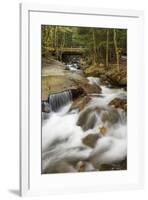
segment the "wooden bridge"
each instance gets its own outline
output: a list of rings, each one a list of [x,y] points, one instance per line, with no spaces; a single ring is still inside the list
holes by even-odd
[[[73,54],[80,55],[84,53],[87,49],[88,48],[78,47],[71,47],[57,48],[51,48],[47,47],[49,48],[45,48],[45,50],[51,53],[61,52],[59,53],[64,54]]]

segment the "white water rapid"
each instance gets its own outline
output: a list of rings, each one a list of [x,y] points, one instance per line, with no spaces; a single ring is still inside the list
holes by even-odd
[[[121,161],[125,159],[127,155],[127,140],[126,119],[126,115],[123,110],[117,109],[113,109],[108,106],[109,102],[116,97],[126,98],[126,92],[122,89],[112,89],[105,86],[101,86],[102,90],[102,95],[98,97],[91,97],[91,100],[85,108],[85,109],[80,112],[77,110],[72,110],[70,113],[69,110],[72,104],[72,98],[70,92],[61,93],[50,96],[49,101],[50,107],[52,107],[51,112],[50,112],[42,125],[42,173],[62,173],[67,172],[90,171],[94,171],[99,170],[99,166],[102,164],[110,164]],[[85,145],[81,140],[89,134],[101,134],[94,147],[95,148]],[[90,77],[89,80],[90,84],[100,84],[100,80],[96,78]],[[99,131],[104,126],[107,134],[102,135]],[[107,116],[107,120],[103,120],[104,116]]]

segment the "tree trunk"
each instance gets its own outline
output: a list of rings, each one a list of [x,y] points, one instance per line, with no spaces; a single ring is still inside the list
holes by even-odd
[[[57,59],[58,59],[58,28],[59,27],[55,26],[55,33],[54,37],[55,41],[54,39],[55,47],[55,51]]]
[[[109,62],[108,64],[109,57],[108,59],[109,55],[108,52],[109,54],[109,29],[107,29],[106,34],[106,66],[108,69]]]
[[[51,26],[50,33],[50,38],[51,44],[51,48],[54,48],[54,31],[53,33],[54,30]]]
[[[118,72],[120,70],[119,61],[119,53],[118,49],[117,42],[116,30],[114,28],[113,31],[114,35],[113,33],[114,40],[114,44],[116,57],[117,68]]]
[[[96,40],[95,35],[95,31],[94,28],[92,33],[93,45],[93,65],[96,65],[96,60],[97,56],[96,49]]]
[[[61,44],[59,50],[59,60],[62,61],[62,55],[63,49],[65,45],[66,35],[65,31],[62,36],[62,39]]]

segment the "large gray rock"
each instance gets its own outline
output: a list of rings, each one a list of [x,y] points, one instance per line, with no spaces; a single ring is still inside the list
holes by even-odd
[[[101,110],[97,107],[95,108],[87,108],[83,111],[81,112],[77,122],[77,125],[82,127],[82,128],[85,132],[86,130],[94,128],[95,125],[97,121],[97,113],[101,112],[99,111]]]
[[[56,67],[56,62],[55,60],[54,64],[46,64],[46,67],[43,66],[42,69],[42,78],[41,82],[42,90],[42,100],[47,100],[49,94],[62,92],[68,90],[72,90],[77,94],[81,89],[81,94],[84,93],[84,94],[99,93],[101,92],[101,88],[98,86],[90,85],[87,79],[81,74],[79,74],[75,72],[68,71],[63,68],[63,65],[60,66],[59,62],[58,62]]]

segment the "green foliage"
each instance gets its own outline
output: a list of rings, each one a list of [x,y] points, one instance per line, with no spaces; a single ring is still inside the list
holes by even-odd
[[[127,44],[127,30],[125,29],[116,29],[116,43],[114,40],[114,29],[109,28],[109,29],[104,28],[72,27],[58,26],[42,25],[41,28],[41,40],[42,52],[43,56],[44,56],[48,55],[51,51],[55,52],[57,59],[59,59],[62,53],[62,48],[85,48],[85,53],[84,57],[85,57],[89,58],[89,62],[96,63],[104,63],[113,62],[115,63],[117,51],[117,49],[121,51],[119,51],[119,56],[122,54],[126,54]],[[116,51],[115,48],[115,43],[116,45]]]

